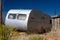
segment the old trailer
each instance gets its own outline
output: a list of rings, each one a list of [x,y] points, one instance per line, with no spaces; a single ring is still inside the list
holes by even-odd
[[[29,32],[32,33],[42,33],[50,31],[52,26],[51,21],[51,17],[49,15],[45,14],[42,12],[34,10],[30,10],[18,9],[13,9],[9,10],[6,16],[5,23],[6,26],[10,26],[23,31],[27,31],[29,34]]]

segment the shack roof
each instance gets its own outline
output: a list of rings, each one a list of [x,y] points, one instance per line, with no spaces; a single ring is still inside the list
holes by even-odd
[[[59,16],[53,16],[52,19],[59,18],[60,18],[60,14]]]

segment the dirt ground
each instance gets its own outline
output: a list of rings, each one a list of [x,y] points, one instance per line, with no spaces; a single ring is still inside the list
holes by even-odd
[[[8,39],[13,40],[30,40],[29,37],[37,36],[38,37],[43,38],[40,40],[60,40],[60,30],[55,30],[57,31],[52,31],[48,33],[42,34],[28,34],[24,32],[11,32],[10,34],[10,38]],[[35,39],[38,40],[40,39]],[[31,40],[32,40],[32,39],[31,38]],[[33,38],[33,40],[34,40],[34,39]]]
[[[60,40],[60,29],[56,29],[58,30],[52,30],[54,31],[51,30],[50,32],[42,34],[28,34],[25,32],[23,32],[11,31],[9,36],[8,39],[9,40]],[[11,30],[9,27],[8,31],[10,29]]]

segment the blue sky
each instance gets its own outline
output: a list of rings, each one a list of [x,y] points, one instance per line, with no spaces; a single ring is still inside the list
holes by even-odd
[[[51,16],[55,15],[54,14],[54,9],[56,9],[57,16],[58,15],[60,15],[60,0],[2,0],[2,12],[4,16],[7,14],[8,10],[13,9],[32,9],[36,10],[41,11]]]

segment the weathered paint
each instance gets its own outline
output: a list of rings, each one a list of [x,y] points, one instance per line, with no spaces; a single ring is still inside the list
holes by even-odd
[[[9,10],[6,17],[5,21],[5,25],[7,25],[15,27],[18,29],[23,30],[27,30],[27,26],[29,15],[32,10],[23,10],[19,9],[21,10],[17,10],[13,9],[15,10]],[[17,18],[15,19],[8,19],[8,15],[10,14],[17,14],[15,15],[22,14],[26,14],[27,16],[25,20],[18,20]]]

